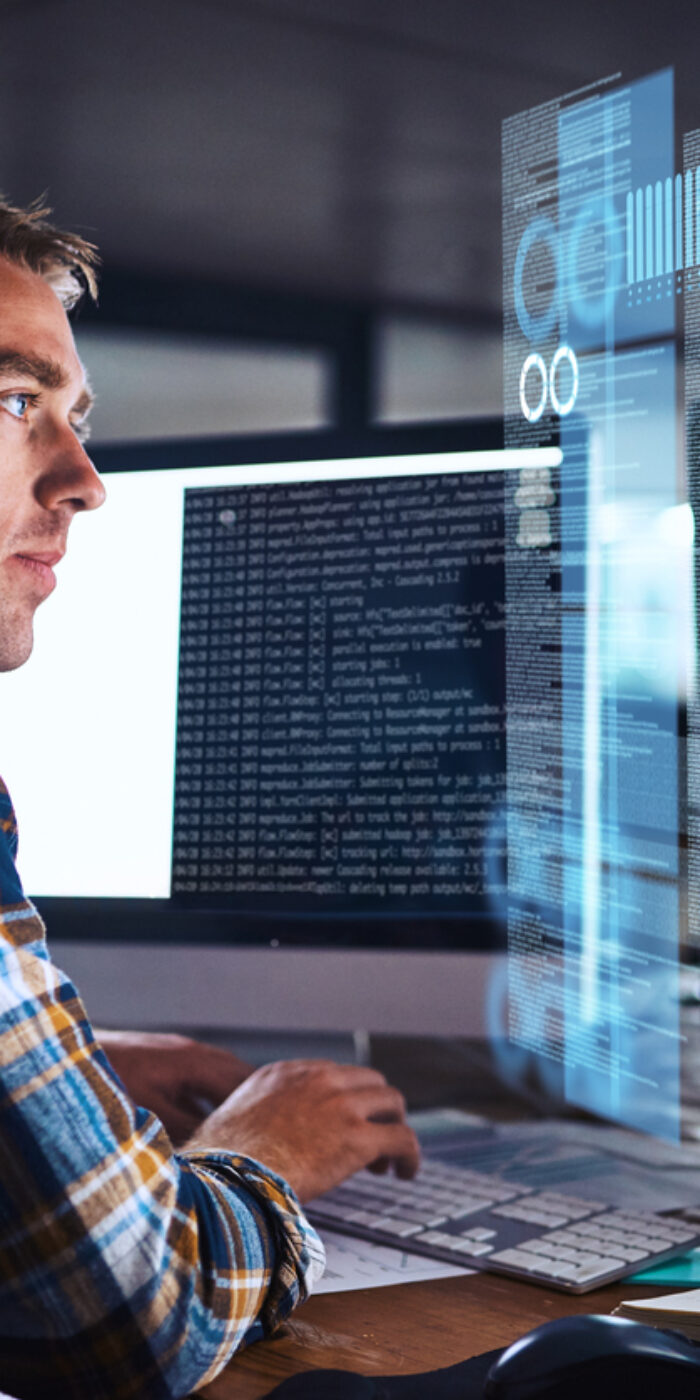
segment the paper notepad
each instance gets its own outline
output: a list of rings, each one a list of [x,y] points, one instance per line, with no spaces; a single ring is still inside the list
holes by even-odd
[[[693,1341],[700,1341],[700,1289],[648,1298],[624,1301],[614,1310],[615,1314],[656,1327],[677,1330]]]

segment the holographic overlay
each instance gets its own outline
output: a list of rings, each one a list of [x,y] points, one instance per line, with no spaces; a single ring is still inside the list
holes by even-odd
[[[521,1046],[562,1065],[566,1099],[617,1121],[674,1139],[679,1133],[678,947],[683,873],[679,850],[684,814],[684,750],[680,737],[689,663],[691,517],[676,467],[676,322],[679,268],[698,243],[687,222],[695,208],[697,184],[674,175],[672,72],[666,71],[630,85],[609,79],[504,124],[504,370],[507,444],[561,445],[564,461],[559,469],[519,475],[506,502],[507,814],[510,1036]]]

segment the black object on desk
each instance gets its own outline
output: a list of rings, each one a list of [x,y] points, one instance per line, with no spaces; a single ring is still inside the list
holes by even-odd
[[[446,1368],[414,1375],[387,1377],[366,1377],[352,1372],[326,1369],[301,1373],[287,1379],[269,1393],[265,1400],[482,1400],[484,1384],[490,1369],[502,1353],[495,1350]]]
[[[639,1400],[640,1395],[650,1392],[680,1400],[696,1400],[700,1392],[700,1351],[682,1336],[619,1318],[590,1315],[563,1318],[537,1328],[504,1351],[493,1351],[444,1369],[411,1376],[367,1377],[346,1371],[322,1370],[302,1373],[288,1379],[267,1395],[266,1400],[483,1400],[600,1400]]]
[[[562,1318],[539,1327],[509,1347],[491,1367],[483,1393],[487,1400],[575,1400],[635,1400],[642,1394],[672,1395],[674,1400],[696,1400],[700,1392],[700,1351],[683,1336],[615,1317],[592,1315]]]

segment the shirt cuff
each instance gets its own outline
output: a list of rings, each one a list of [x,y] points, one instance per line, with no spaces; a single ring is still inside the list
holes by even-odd
[[[225,1180],[237,1193],[242,1186],[255,1200],[269,1223],[276,1263],[269,1289],[258,1319],[246,1336],[246,1344],[269,1334],[282,1323],[295,1307],[310,1295],[323,1274],[326,1262],[325,1249],[319,1236],[304,1214],[296,1193],[288,1182],[256,1159],[233,1153],[196,1150],[177,1153],[195,1167],[214,1172],[219,1180]]]

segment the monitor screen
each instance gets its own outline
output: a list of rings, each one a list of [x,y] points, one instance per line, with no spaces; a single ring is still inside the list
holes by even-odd
[[[8,778],[20,819],[24,886],[49,913],[53,937],[120,929],[128,939],[191,940],[194,914],[200,941],[318,946],[490,948],[502,940],[505,758],[505,632],[503,496],[505,474],[538,465],[526,454],[493,448],[494,427],[463,428],[461,446],[439,447],[439,433],[409,436],[373,434],[359,451],[307,438],[272,462],[268,443],[228,443],[229,462],[212,461],[202,442],[183,455],[183,448],[121,450],[118,469],[107,473],[107,503],[97,515],[75,521],[57,589],[37,617],[35,650],[29,665],[4,678],[4,721],[16,737]],[[48,693],[56,742],[49,753],[34,740]],[[60,796],[60,829],[46,789]],[[533,454],[543,463],[557,452],[550,448]]]

